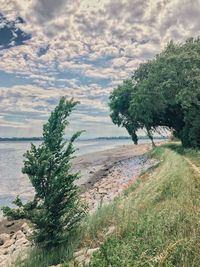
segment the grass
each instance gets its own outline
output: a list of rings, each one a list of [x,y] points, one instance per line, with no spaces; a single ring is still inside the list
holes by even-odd
[[[87,228],[87,232],[85,240],[87,245],[97,243],[98,236],[103,236],[102,232],[111,224],[116,226],[116,230],[115,234],[105,240],[101,246],[100,251],[95,254],[93,258],[90,266],[97,267],[106,267],[110,266],[117,267],[131,267],[152,266],[159,267],[163,266],[170,267],[174,266],[179,267],[200,267],[200,242],[199,238],[200,232],[200,180],[180,154],[165,147],[159,147],[151,152],[152,156],[158,158],[161,162],[157,169],[144,181],[140,182],[133,191],[123,198],[119,199],[113,204],[99,211],[91,217]]]
[[[81,238],[80,232],[75,232],[70,234],[70,236],[67,243],[63,243],[60,247],[55,248],[49,251],[43,249],[35,248],[31,250],[26,260],[22,260],[24,255],[21,255],[18,259],[15,264],[15,267],[47,267],[51,265],[55,265],[59,263],[63,263],[63,266],[65,266],[64,262],[69,260],[73,257],[73,253],[77,248],[80,242],[80,238]]]
[[[35,251],[35,255],[31,254],[25,266],[25,267],[42,266],[46,266],[57,263],[61,258],[66,262],[64,266],[68,266],[67,263],[72,257],[74,250],[85,247],[92,248],[100,246],[100,250],[95,253],[89,267],[181,267],[200,267],[200,178],[190,167],[183,157],[186,155],[191,158],[194,162],[199,162],[199,151],[183,150],[178,144],[159,146],[150,152],[150,156],[157,158],[160,162],[156,169],[151,170],[148,174],[143,175],[129,188],[124,192],[123,196],[119,197],[109,205],[101,208],[95,213],[86,218],[78,232],[71,240],[69,244],[58,251],[50,252],[46,255],[40,252]],[[107,237],[106,233],[110,226],[114,226],[115,232]]]
[[[175,151],[181,155],[184,156],[188,157],[191,161],[199,167],[200,167],[200,151],[199,149],[183,148],[180,143],[176,142],[177,143],[173,143],[165,145],[167,147]]]

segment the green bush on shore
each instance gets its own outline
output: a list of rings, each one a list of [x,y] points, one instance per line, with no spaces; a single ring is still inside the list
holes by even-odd
[[[43,127],[43,142],[37,147],[31,143],[31,149],[25,153],[24,166],[22,170],[28,177],[35,191],[33,199],[24,204],[19,197],[13,202],[18,208],[3,207],[4,214],[9,219],[27,219],[33,227],[33,241],[36,246],[48,250],[54,249],[60,246],[64,243],[68,243],[68,239],[70,239],[70,235],[77,227],[80,221],[85,214],[85,210],[82,204],[80,203],[78,187],[73,182],[79,178],[79,173],[73,173],[71,169],[71,160],[75,151],[73,144],[76,139],[80,136],[81,132],[76,132],[67,143],[64,139],[65,128],[69,123],[68,118],[77,103],[72,100],[68,100],[62,96],[58,105],[52,113],[47,123]]]

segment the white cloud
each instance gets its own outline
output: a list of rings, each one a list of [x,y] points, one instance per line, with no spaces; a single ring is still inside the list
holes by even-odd
[[[159,53],[170,40],[182,41],[191,36],[196,36],[200,34],[200,0],[100,0],[57,0],[0,0],[2,13],[10,20],[14,20],[20,16],[27,22],[19,25],[20,29],[27,33],[32,34],[32,38],[23,45],[0,51],[0,70],[20,79],[28,85],[11,85],[0,88],[1,107],[0,111],[11,115],[16,111],[29,114],[32,120],[38,119],[52,109],[51,101],[55,104],[57,99],[62,95],[72,96],[82,102],[81,109],[87,114],[89,109],[99,112],[108,112],[107,101],[110,91],[124,79],[130,76],[139,64]],[[48,51],[39,57],[38,52],[41,48],[48,46]],[[90,123],[95,123],[95,119],[90,118]],[[7,120],[8,126],[15,123]],[[105,83],[105,79],[111,82]]]

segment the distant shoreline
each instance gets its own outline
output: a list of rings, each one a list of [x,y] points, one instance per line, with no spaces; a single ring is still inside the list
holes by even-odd
[[[43,141],[43,137],[10,137],[12,138],[4,137],[0,137],[0,142],[4,142],[11,141],[15,142],[16,141]],[[132,139],[128,136],[114,136],[112,137],[99,137],[89,138],[79,139],[79,141],[102,140],[130,140]],[[166,140],[167,138],[168,137],[160,136],[161,137],[157,136],[159,137],[154,137],[155,140]],[[138,139],[141,140],[147,140],[150,139],[146,136],[139,136]],[[65,139],[68,140],[68,138]]]
[[[17,138],[18,137],[8,138],[4,137],[6,138],[4,138],[0,137],[0,142],[11,141],[41,141],[44,139],[41,137],[30,137],[32,138],[27,137]]]

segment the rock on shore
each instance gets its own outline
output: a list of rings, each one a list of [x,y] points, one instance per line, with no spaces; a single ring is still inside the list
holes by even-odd
[[[18,257],[22,257],[22,259],[25,259],[27,255],[28,250],[30,249],[31,245],[30,240],[29,242],[28,237],[31,233],[31,231],[27,223],[24,223],[21,227],[21,229],[14,233],[4,233],[0,234],[0,267],[5,267],[10,266],[16,261]],[[9,228],[9,224],[7,224],[8,229]]]
[[[157,164],[157,161],[153,159],[149,159],[147,156],[143,155],[141,156],[137,156],[117,162],[112,168],[108,168],[104,165],[105,172],[103,178],[94,184],[92,188],[81,195],[82,199],[88,204],[90,213],[94,212],[97,208],[105,204],[109,203],[116,197],[121,194],[126,187],[135,181],[137,177],[141,174],[141,172],[146,170],[156,164]]]

